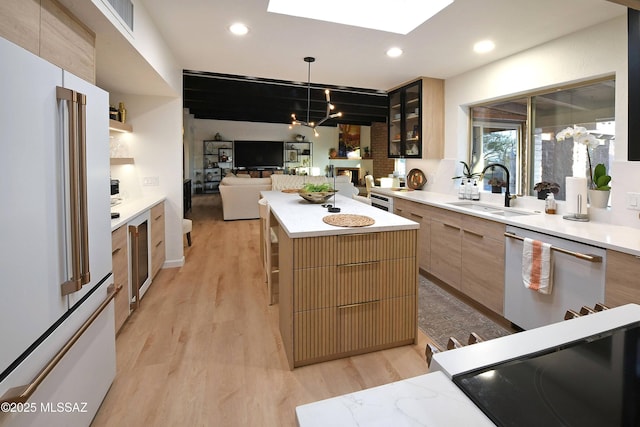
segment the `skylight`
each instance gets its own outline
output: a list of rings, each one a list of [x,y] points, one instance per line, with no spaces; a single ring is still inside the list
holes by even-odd
[[[401,34],[407,34],[449,5],[455,0],[370,0],[366,1],[358,0],[270,0],[268,7],[269,12],[330,22]]]

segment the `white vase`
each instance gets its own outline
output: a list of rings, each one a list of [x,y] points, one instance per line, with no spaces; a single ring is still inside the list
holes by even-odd
[[[603,191],[590,189],[588,193],[589,193],[589,200],[591,208],[605,208],[608,206],[608,202],[610,194],[610,191],[608,190]]]

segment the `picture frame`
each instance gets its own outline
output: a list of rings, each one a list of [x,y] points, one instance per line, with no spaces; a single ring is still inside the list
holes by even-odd
[[[297,162],[298,160],[298,151],[295,149],[286,149],[285,152],[285,158],[287,162]]]

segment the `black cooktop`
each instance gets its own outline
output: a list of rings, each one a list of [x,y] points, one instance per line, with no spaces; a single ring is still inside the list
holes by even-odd
[[[498,426],[526,427],[579,426],[640,426],[640,322],[581,340],[516,359],[454,376],[453,382]]]

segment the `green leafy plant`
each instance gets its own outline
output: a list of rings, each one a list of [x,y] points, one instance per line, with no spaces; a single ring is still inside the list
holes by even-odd
[[[466,178],[471,179],[476,178],[481,176],[481,174],[476,172],[471,173],[471,169],[470,167],[466,162],[462,161],[459,162],[464,165],[463,166],[463,175],[452,177],[452,179]]]
[[[333,191],[333,189],[330,184],[326,183],[318,184],[306,183],[302,189],[303,192],[313,193],[314,192],[326,192]]]
[[[611,176],[607,175],[607,173],[605,165],[599,162],[594,169],[593,176],[594,189],[602,191],[607,191],[611,189],[609,185],[611,180]]]

